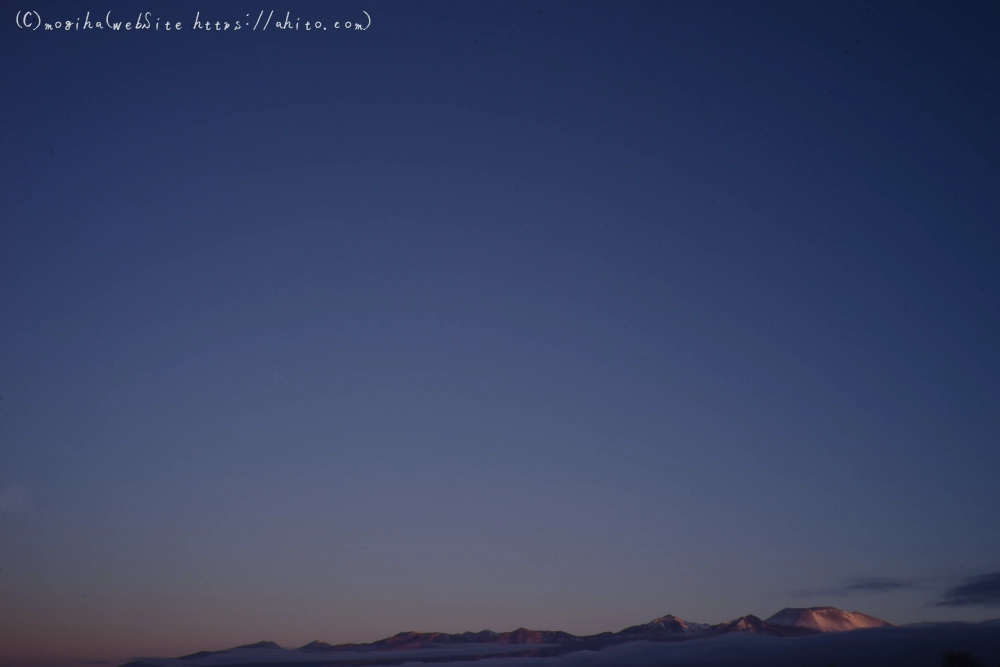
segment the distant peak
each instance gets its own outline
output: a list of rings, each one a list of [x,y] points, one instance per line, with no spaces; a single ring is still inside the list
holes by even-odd
[[[333,649],[333,646],[326,642],[321,640],[315,640],[297,649],[298,651],[307,652],[329,651]]]
[[[254,643],[240,646],[236,648],[243,649],[282,649],[279,645],[274,642],[270,641],[262,641]]]

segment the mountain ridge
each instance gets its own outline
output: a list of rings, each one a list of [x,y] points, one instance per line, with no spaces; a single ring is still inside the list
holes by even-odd
[[[845,612],[834,607],[813,607],[809,608],[785,608],[764,620],[751,614],[718,624],[695,623],[667,614],[642,624],[627,627],[619,631],[580,636],[561,631],[533,630],[523,627],[507,632],[482,631],[457,633],[405,631],[370,643],[350,643],[333,645],[321,640],[315,640],[295,649],[287,649],[271,641],[256,642],[218,651],[200,651],[177,659],[208,665],[213,657],[236,657],[246,652],[281,651],[293,654],[316,654],[350,652],[397,651],[481,645],[554,647],[568,649],[598,649],[612,645],[635,641],[678,641],[732,634],[744,634],[783,637],[789,637],[881,627],[892,627],[892,623],[858,612]],[[135,667],[142,662],[127,663]]]

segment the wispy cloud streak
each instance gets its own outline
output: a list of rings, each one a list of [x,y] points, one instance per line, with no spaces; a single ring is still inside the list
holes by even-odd
[[[794,594],[799,597],[827,596],[840,595],[844,596],[862,594],[884,593],[921,588],[922,584],[920,580],[914,579],[903,579],[883,577],[866,577],[855,579],[844,585],[831,588],[805,591],[800,591]]]
[[[967,577],[964,582],[949,589],[945,592],[941,600],[935,603],[935,606],[944,607],[993,606],[1000,606],[1000,572],[986,574]]]

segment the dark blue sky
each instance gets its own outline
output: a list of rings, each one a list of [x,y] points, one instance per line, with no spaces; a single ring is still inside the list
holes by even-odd
[[[996,606],[932,606],[948,587],[1000,569],[1000,345],[999,14],[990,3],[768,3],[294,2],[271,6],[212,2],[41,2],[34,8],[47,23],[107,13],[182,22],[181,32],[24,31],[4,17],[2,87],[4,205],[0,233],[0,619],[0,658],[102,659],[188,652],[268,639],[282,643],[369,641],[403,630],[558,629],[579,633],[613,630],[667,613],[706,623],[820,603],[855,609],[896,622],[996,617]],[[195,32],[193,18],[252,22],[262,9],[327,24],[327,31]],[[897,582],[887,593],[855,585],[871,576]],[[364,20],[373,19],[367,32],[336,30],[332,23]]]

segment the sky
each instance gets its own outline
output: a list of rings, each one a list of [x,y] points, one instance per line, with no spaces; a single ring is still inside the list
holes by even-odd
[[[714,623],[788,607],[831,605],[899,623],[1000,617],[1000,171],[998,7],[992,3],[602,2],[312,2],[37,0],[26,30],[14,5],[3,20],[0,286],[0,659],[65,665],[212,650],[266,639],[285,645],[373,641],[400,631],[561,630],[581,634],[620,629],[663,615]],[[83,29],[88,10],[91,23],[149,13],[150,30]],[[80,21],[80,30],[31,30],[39,22]],[[229,30],[195,30],[196,19],[231,22]]]

